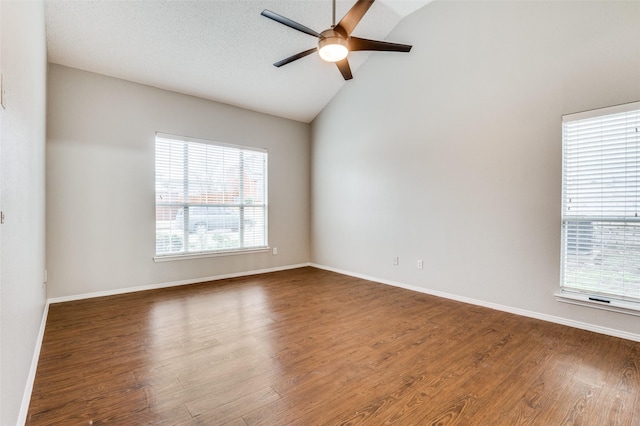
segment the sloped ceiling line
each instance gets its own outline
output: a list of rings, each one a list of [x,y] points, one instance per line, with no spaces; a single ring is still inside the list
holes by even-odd
[[[265,0],[223,1],[219,0],[175,1],[45,0],[48,60],[50,62],[220,102],[303,122],[310,122],[346,83],[333,64],[324,63],[316,54],[280,68],[273,67],[274,62],[315,45],[315,39],[259,16],[262,10],[268,9],[286,16],[318,31],[328,28],[331,23],[331,0]],[[426,4],[431,0],[377,0],[352,35],[365,38],[384,39],[404,17]],[[371,53],[353,52],[349,59],[356,79],[358,69]],[[336,15],[341,18],[353,4],[353,0],[338,0]],[[412,40],[392,40],[396,42],[411,44]]]

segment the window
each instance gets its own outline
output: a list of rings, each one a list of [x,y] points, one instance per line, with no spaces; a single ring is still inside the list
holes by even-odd
[[[562,261],[561,294],[593,304],[599,304],[608,309],[614,306],[622,306],[632,310],[640,310],[640,102],[570,115],[563,116],[563,190],[562,213]]]
[[[155,142],[156,242],[156,257],[242,251],[267,247],[267,150],[231,145],[167,135],[157,134]]]

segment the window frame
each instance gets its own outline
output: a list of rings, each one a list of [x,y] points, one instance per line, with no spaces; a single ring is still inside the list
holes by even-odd
[[[155,201],[154,201],[156,237],[154,261],[159,262],[256,253],[269,251],[268,232],[268,150],[264,148],[253,147],[156,132],[154,139],[154,183]],[[190,202],[189,186],[195,183],[192,179],[187,178],[189,171],[188,161],[183,168],[185,188],[180,202],[171,201],[159,202],[158,193],[159,182],[158,175],[159,166],[158,159],[158,143],[161,139],[182,143],[184,147],[188,144],[208,145],[227,150],[237,150],[240,157],[249,152],[263,154],[261,189],[264,201],[256,203],[252,200],[249,204],[244,197],[244,189],[246,184],[244,171],[247,163],[241,160],[238,166],[238,182],[239,200],[233,203],[223,202],[214,203],[210,202]],[[204,250],[189,250],[188,245],[190,241],[190,229],[189,214],[183,215],[183,222],[180,228],[182,241],[182,251],[158,252],[159,213],[158,208],[174,209],[188,212],[194,208],[229,209],[238,209],[238,237],[239,247]],[[258,213],[262,214],[262,244],[254,245],[246,245],[244,238],[247,220],[245,214],[247,209],[259,209]],[[170,226],[169,240],[173,239],[173,231],[178,229]],[[174,221],[170,215],[169,222]]]
[[[556,300],[562,302],[640,316],[640,293],[637,297],[606,291],[601,282],[606,274],[612,270],[602,265],[599,277],[600,282],[590,288],[580,289],[578,284],[566,285],[568,262],[567,256],[579,257],[574,253],[579,251],[583,240],[576,237],[587,238],[584,248],[594,243],[588,238],[592,232],[596,235],[602,264],[605,253],[604,235],[610,232],[607,227],[618,226],[623,229],[624,242],[613,247],[623,247],[624,254],[617,254],[622,258],[630,248],[640,249],[640,241],[627,237],[640,222],[638,215],[638,185],[634,185],[632,190],[627,189],[627,179],[640,181],[639,155],[640,133],[631,138],[632,149],[625,147],[622,155],[615,153],[616,157],[624,158],[624,185],[622,207],[616,204],[617,197],[609,195],[611,188],[620,183],[613,178],[605,185],[604,171],[613,174],[615,169],[619,169],[620,165],[603,167],[604,160],[609,161],[611,154],[602,152],[611,150],[604,137],[611,137],[615,134],[604,124],[599,124],[601,132],[596,139],[599,162],[600,181],[596,179],[578,184],[569,184],[567,180],[577,181],[584,178],[582,174],[568,178],[568,128],[571,123],[594,119],[603,122],[622,114],[636,115],[629,125],[626,121],[622,131],[625,135],[635,126],[635,133],[640,132],[640,101],[566,115],[562,116],[562,156],[561,265],[559,290],[555,294]],[[594,197],[589,194],[578,199],[579,213],[567,213],[573,207],[571,197],[576,189],[584,191],[600,185],[600,195]],[[587,148],[572,148],[571,155],[581,155],[585,157],[592,152],[586,152]],[[628,169],[632,171],[628,174],[627,157],[632,154],[636,165]],[[635,217],[629,215],[626,210],[629,205],[634,206]],[[585,143],[586,136],[581,136],[570,143]],[[617,148],[622,138],[616,136],[611,144]],[[584,167],[585,160],[580,158],[580,167]],[[597,260],[593,260],[591,264],[584,262],[589,266],[596,265]],[[640,285],[635,283],[631,287],[635,292],[635,287]],[[619,208],[622,213],[615,213]],[[572,244],[572,251],[567,247]],[[599,214],[593,213],[599,209]]]

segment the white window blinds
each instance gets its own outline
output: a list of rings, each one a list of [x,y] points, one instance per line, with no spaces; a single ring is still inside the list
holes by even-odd
[[[563,181],[562,224],[562,291],[585,294],[593,300],[607,302],[611,299],[634,302],[640,302],[640,187],[640,102],[588,112],[563,116]]]
[[[267,151],[263,150],[158,134],[155,141],[156,243],[156,256],[232,251],[267,247]]]

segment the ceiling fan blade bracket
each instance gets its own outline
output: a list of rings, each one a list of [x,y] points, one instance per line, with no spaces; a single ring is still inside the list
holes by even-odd
[[[347,59],[346,58],[342,60],[335,63],[341,73],[345,81],[346,80],[351,80],[353,77],[349,64]]]
[[[319,33],[297,22],[276,13],[266,9],[261,12],[262,16],[266,17],[286,26],[301,32],[318,38],[322,37]]]
[[[349,37],[348,33],[347,32],[342,26],[338,25],[337,25],[333,27],[332,30],[338,32],[344,39],[348,39]]]
[[[275,63],[273,65],[276,67],[280,67],[307,56],[317,51],[317,47],[316,49],[315,47],[299,53],[291,56]]]
[[[341,31],[343,31],[347,37],[350,36],[353,31],[363,17],[369,9],[375,0],[358,0],[339,22],[335,27],[340,27]]]
[[[409,52],[413,46],[409,45],[376,40],[372,40],[355,37],[350,37],[349,42],[349,51],[361,51],[365,50],[370,51],[380,51],[403,52]]]

